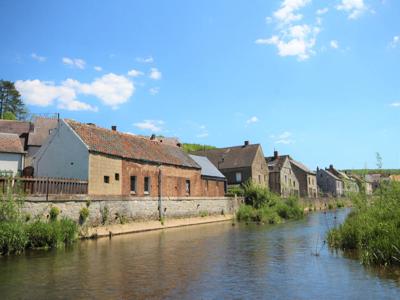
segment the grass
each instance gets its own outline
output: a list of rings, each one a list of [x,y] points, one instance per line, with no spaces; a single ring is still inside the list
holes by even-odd
[[[328,244],[333,248],[355,252],[363,264],[367,265],[396,266],[400,266],[400,183],[392,182],[384,187],[379,196],[369,199],[364,195],[352,196],[353,204],[355,208],[348,216],[344,223],[338,227],[333,229],[328,232]]]
[[[53,248],[72,243],[78,238],[78,227],[77,223],[70,219],[64,218],[58,220],[60,210],[56,207],[51,207],[49,214],[49,221],[39,219],[31,220],[30,215],[22,214],[21,208],[23,203],[22,197],[7,193],[0,196],[0,254],[4,255],[23,252],[27,248],[37,249],[38,248]]]
[[[204,145],[192,143],[184,143],[182,146],[184,151],[187,152],[196,152],[194,151],[204,150],[215,149],[216,147],[208,145]]]
[[[238,221],[251,222],[258,222],[272,224],[277,224],[290,219],[299,219],[303,217],[304,212],[301,206],[300,206],[297,198],[291,197],[284,199],[271,192],[266,188],[250,182],[245,184],[243,189],[244,191],[245,200],[246,204],[241,205],[236,215]]]

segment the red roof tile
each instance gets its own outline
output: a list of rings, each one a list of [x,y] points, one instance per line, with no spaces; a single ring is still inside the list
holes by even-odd
[[[22,145],[19,137],[17,134],[5,133],[0,133],[0,152],[13,153],[24,153]]]
[[[67,122],[89,148],[90,151],[111,155],[123,158],[145,161],[156,163],[165,164],[200,169],[200,166],[186,153],[179,147],[167,145],[159,142],[133,135],[110,130],[91,125],[76,122],[68,119]]]

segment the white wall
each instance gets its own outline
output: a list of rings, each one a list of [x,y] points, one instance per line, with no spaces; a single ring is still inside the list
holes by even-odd
[[[35,176],[43,177],[72,178],[86,180],[88,179],[88,171],[89,153],[87,147],[83,142],[69,126],[69,125],[62,120],[60,120],[59,127],[53,131],[51,135],[42,146],[35,156],[33,164],[34,168]]]
[[[22,171],[23,167],[23,154],[11,153],[0,153],[0,171],[12,171],[15,176],[19,172],[17,171]]]

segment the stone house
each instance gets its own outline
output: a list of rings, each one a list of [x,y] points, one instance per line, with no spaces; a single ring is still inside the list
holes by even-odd
[[[359,187],[359,190],[362,191],[362,190],[364,191],[366,195],[372,195],[373,191],[373,183],[369,181],[368,177],[366,176],[361,176],[354,174],[348,174],[348,176],[356,181]]]
[[[25,152],[23,149],[22,144],[18,135],[16,134],[4,133],[0,133],[0,176],[15,176],[21,173],[24,167]]]
[[[17,134],[21,141],[23,148],[26,153],[26,160],[25,165],[29,167],[32,163],[33,158],[42,145],[50,135],[52,131],[58,126],[58,119],[52,118],[37,117],[32,121],[4,120],[0,120],[0,132],[4,133],[8,133]]]
[[[84,124],[69,120],[60,120],[59,126],[35,156],[34,165],[35,175],[38,176],[79,179],[88,181],[88,193],[92,195],[120,195],[136,197],[185,197],[220,196],[224,196],[224,181],[220,178],[202,177],[201,166],[179,147],[169,145],[153,140],[129,134],[118,132],[114,125],[112,130],[98,127],[92,124]],[[210,189],[210,185],[214,185],[215,189]],[[209,190],[204,190],[207,185]]]
[[[344,195],[344,190],[343,181],[327,169],[321,169],[317,168],[317,182],[320,193],[321,192],[325,195],[330,195],[336,197],[340,197]]]
[[[291,195],[300,196],[299,187],[299,181],[296,176],[292,168],[292,165],[290,161],[290,157],[287,155],[279,156],[278,151],[274,151],[274,156],[268,157],[264,157],[268,165],[269,173],[269,187],[271,191],[280,195],[284,197],[293,196]]]
[[[359,191],[359,186],[356,180],[347,175],[345,172],[340,171],[333,167],[333,165],[330,165],[328,170],[337,177],[342,180],[343,184],[343,190],[344,194],[353,193],[358,193]]]
[[[219,171],[226,177],[228,185],[236,185],[244,183],[250,180],[263,186],[268,186],[268,168],[264,158],[263,150],[260,144],[251,144],[246,140],[243,145],[223,148],[200,150],[192,153],[195,155],[204,156],[208,158]]]
[[[300,197],[311,198],[318,198],[318,188],[316,176],[316,173],[307,168],[305,165],[289,157],[292,169],[299,183]]]

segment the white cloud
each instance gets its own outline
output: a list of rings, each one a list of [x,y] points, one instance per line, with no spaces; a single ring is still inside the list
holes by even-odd
[[[133,124],[136,127],[142,130],[147,130],[153,132],[159,132],[163,130],[162,125],[164,125],[164,121],[160,120],[143,120],[145,121]]]
[[[159,93],[160,88],[158,87],[153,87],[149,89],[149,93],[153,96]]]
[[[301,61],[306,60],[316,52],[313,49],[316,43],[316,38],[320,31],[319,27],[312,27],[306,24],[302,25],[296,25],[290,26],[285,29],[281,31],[280,36],[275,35],[268,39],[260,39],[256,40],[256,44],[276,45],[278,51],[278,55],[283,57],[288,56],[295,56]]]
[[[200,132],[195,136],[198,138],[205,138],[209,136],[208,130],[207,129],[205,125],[200,125],[199,124],[198,129]]]
[[[69,110],[81,110],[98,111],[97,107],[82,102],[77,99],[78,94],[94,96],[102,101],[104,105],[110,106],[115,109],[120,105],[126,102],[133,95],[135,88],[132,82],[127,78],[121,75],[117,75],[110,73],[96,79],[90,83],[82,83],[73,79],[68,79],[57,85],[51,82],[44,82],[37,80],[16,81],[16,89],[21,93],[22,97],[27,104],[44,107],[52,105],[56,102],[59,108]]]
[[[77,58],[73,58],[63,57],[62,60],[62,62],[66,65],[80,69],[84,69],[86,65],[86,62],[82,59]]]
[[[322,15],[326,14],[329,10],[326,6],[325,8],[318,9],[316,12],[317,15]]]
[[[255,116],[254,116],[250,118],[245,122],[248,124],[255,123],[259,122],[259,119]]]
[[[149,75],[149,79],[150,78],[154,80],[158,80],[162,78],[162,73],[156,68],[151,68]]]
[[[151,56],[147,56],[149,57],[137,57],[136,60],[137,62],[142,63],[153,63],[154,61],[153,57]]]
[[[32,105],[44,107],[51,105],[56,101],[58,102],[58,107],[62,109],[71,110],[75,111],[79,110],[98,111],[97,107],[92,106],[86,103],[76,100],[76,91],[72,88],[65,86],[57,86],[50,82],[44,82],[37,80],[28,80],[24,81],[18,80],[15,84],[16,88],[20,93],[22,97],[27,104]]]
[[[95,71],[100,72],[103,70],[102,67],[98,66],[95,66],[94,69]]]
[[[204,133],[197,134],[196,137],[199,138],[205,138],[209,136],[208,132],[204,132]]]
[[[118,108],[118,106],[128,101],[129,98],[131,97],[135,90],[133,83],[127,78],[124,76],[110,73],[96,79],[91,83],[81,83],[78,81],[72,79],[68,79],[62,83],[63,85],[71,87],[78,91],[80,93],[88,95],[93,95],[100,99],[105,105],[110,106],[114,109]]]
[[[339,44],[337,40],[331,40],[330,43],[331,48],[336,49],[340,48],[339,47]]]
[[[278,10],[273,13],[273,17],[280,23],[283,24],[301,20],[304,16],[301,14],[297,13],[298,10],[307,5],[312,1],[310,0],[284,0],[281,4],[280,8]]]
[[[341,0],[341,3],[335,7],[338,10],[343,11],[347,13],[349,19],[355,19],[359,18],[362,14],[368,10],[367,6],[364,2],[364,0]]]
[[[400,36],[394,36],[391,42],[390,41],[390,46],[393,48],[395,48],[399,45],[400,41]]]
[[[308,59],[311,55],[315,54],[314,48],[316,44],[316,39],[320,31],[320,27],[307,24],[292,24],[303,19],[303,15],[297,11],[311,3],[311,0],[283,0],[279,9],[273,13],[273,18],[266,19],[277,23],[277,34],[275,34],[269,38],[260,38],[255,41],[256,44],[269,45],[275,45],[278,51],[278,55],[283,57],[288,56],[296,56],[300,61]],[[316,23],[321,25],[322,19],[318,16]]]
[[[137,77],[143,75],[144,73],[138,70],[133,69],[127,72],[128,76],[133,77]]]
[[[400,107],[400,102],[394,102],[389,105],[392,107]]]
[[[39,62],[45,62],[47,58],[43,56],[40,56],[35,53],[32,53],[31,56],[33,59]]]
[[[269,137],[275,139],[274,143],[277,144],[284,144],[289,145],[287,144],[292,144],[295,142],[292,138],[292,133],[288,131],[286,131],[276,136],[274,135],[272,135]]]

